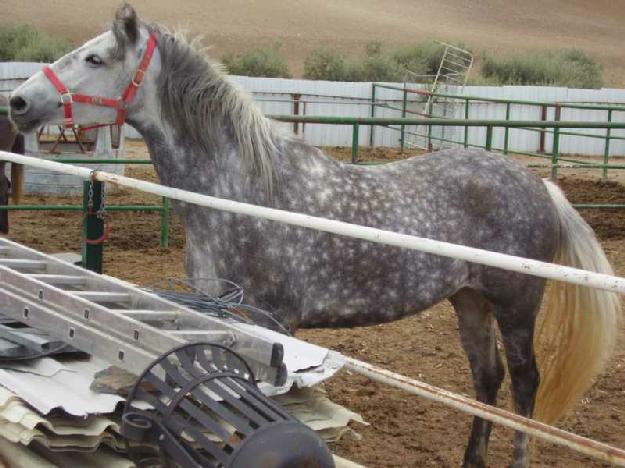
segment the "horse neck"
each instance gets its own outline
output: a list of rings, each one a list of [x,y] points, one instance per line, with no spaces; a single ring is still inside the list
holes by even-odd
[[[206,148],[186,135],[180,135],[166,117],[128,120],[141,133],[145,140],[156,171],[161,181],[165,185],[224,198],[260,203],[267,198],[266,192],[249,167],[242,159],[239,149],[229,129],[221,122],[218,128],[207,129],[213,136],[210,147]]]

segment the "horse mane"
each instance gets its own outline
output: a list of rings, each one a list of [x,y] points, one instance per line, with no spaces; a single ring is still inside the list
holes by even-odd
[[[279,149],[279,133],[270,120],[266,118],[248,93],[238,88],[228,77],[223,66],[208,57],[198,38],[189,40],[184,32],[171,33],[159,25],[152,25],[148,28],[158,34],[158,48],[162,61],[162,70],[159,78],[158,87],[162,104],[162,112],[180,135],[186,134],[204,150],[210,154],[216,154],[217,144],[223,137],[221,133],[225,130],[233,138],[243,160],[263,181],[267,190],[271,192],[277,164],[276,159]]]

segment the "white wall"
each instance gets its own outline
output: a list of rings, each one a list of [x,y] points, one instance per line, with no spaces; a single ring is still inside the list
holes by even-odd
[[[371,83],[353,83],[233,76],[233,80],[242,88],[252,92],[263,111],[268,114],[291,114],[294,109],[289,94],[301,94],[300,115],[349,116],[368,117],[370,113]],[[625,89],[606,89],[592,90],[531,86],[471,86],[465,88],[463,94],[469,96],[557,102],[598,102],[625,103]],[[352,129],[348,126],[307,124],[299,127],[299,133],[306,142],[316,145],[349,146],[352,140]],[[41,68],[44,64],[19,63],[0,63],[0,92],[12,89],[28,76]],[[591,155],[602,155],[604,150],[604,140],[562,135],[560,144],[561,152]],[[539,147],[539,133],[517,129],[510,129],[510,150],[535,152]],[[505,105],[500,103],[471,103],[470,119],[505,119]],[[563,109],[561,120],[606,121],[607,111]],[[540,120],[540,107],[534,106],[513,105],[511,109],[511,120]],[[378,127],[375,130],[375,144],[379,146],[399,146],[399,131]],[[394,106],[401,107],[402,91],[377,88],[376,100],[395,100]],[[469,133],[469,143],[483,144],[485,137],[485,128],[470,128]],[[625,141],[613,140],[611,146],[611,155],[625,155]],[[400,117],[400,111],[376,107],[375,117]],[[495,148],[503,146],[504,129],[495,129],[493,144]],[[371,129],[367,127],[360,127],[360,145],[368,145]],[[449,116],[464,118],[464,105],[459,101]],[[612,120],[621,121],[625,118],[625,112],[614,112]],[[547,152],[551,149],[552,141],[551,135],[546,135],[545,142]],[[133,130],[127,127],[126,135],[131,138],[140,136]],[[625,130],[613,130],[612,135],[625,137]],[[605,134],[605,130],[584,130],[584,133]],[[462,139],[464,130],[458,128],[454,138]],[[293,130],[293,124],[282,123],[283,128]],[[554,117],[552,108],[546,118],[551,121]],[[417,110],[417,105],[411,104],[410,109]],[[267,102],[271,98],[282,102]],[[331,99],[319,95],[337,97]],[[282,94],[272,96],[266,93]],[[361,99],[340,99],[339,97]]]

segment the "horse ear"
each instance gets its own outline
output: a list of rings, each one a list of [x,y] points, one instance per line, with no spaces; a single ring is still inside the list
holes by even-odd
[[[129,43],[134,45],[136,43],[139,33],[137,13],[129,3],[122,3],[116,12],[115,19],[113,26],[113,31],[117,39],[119,44],[124,44]]]

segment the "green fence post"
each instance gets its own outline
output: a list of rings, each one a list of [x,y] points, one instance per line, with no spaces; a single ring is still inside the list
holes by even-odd
[[[603,175],[603,179],[607,179],[608,175],[608,168],[607,166],[609,162],[610,144],[611,132],[611,128],[608,127],[606,130],[605,144],[604,149],[604,162]],[[612,108],[608,112],[608,122],[611,123],[612,121]]]
[[[104,228],[104,219],[98,216],[98,212],[103,205],[103,183],[98,181],[85,181],[83,184],[83,207],[84,215],[83,222],[82,263],[84,268],[101,274],[103,270],[103,246],[105,229]]]
[[[402,116],[402,118],[406,118],[407,104],[407,91],[405,88],[403,91]],[[400,152],[403,154],[405,146],[405,127],[402,123],[401,127],[400,148]]]
[[[485,150],[487,151],[491,151],[492,147],[493,128],[494,127],[490,125],[486,127],[486,135]]]
[[[359,159],[359,127],[358,123],[354,123],[356,124],[353,124],[352,145],[352,163],[357,163]]]
[[[169,248],[169,231],[170,209],[170,200],[166,197],[162,197],[161,227],[161,237],[160,244],[162,248]]]
[[[464,130],[464,148],[468,148],[469,127],[465,125]],[[466,98],[465,100],[464,119],[467,120],[469,119],[469,98]]]
[[[504,130],[504,154],[508,156],[509,135],[509,128],[507,125]],[[511,103],[508,102],[506,105],[506,115],[505,119],[507,123],[510,119],[510,115]]]
[[[376,100],[376,84],[372,83],[371,100],[370,118],[375,118]],[[372,147],[374,146],[375,138],[374,132],[375,126],[371,124],[370,128],[369,139],[369,146]]]
[[[551,179],[556,181],[558,172],[558,164],[560,149],[559,150],[560,142],[560,131],[559,127],[554,127],[553,132],[552,160],[551,171]],[[561,108],[558,102],[555,106],[555,120],[556,122],[560,121],[561,117]]]

